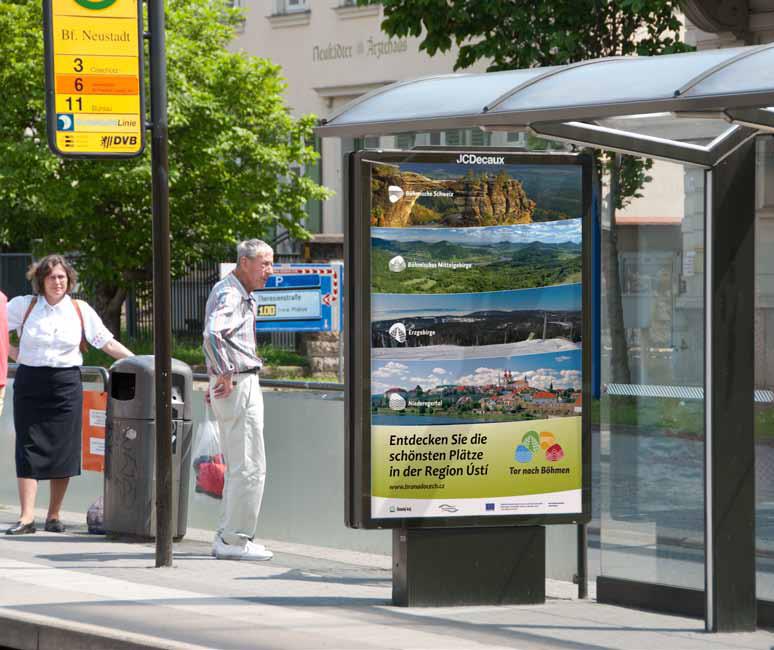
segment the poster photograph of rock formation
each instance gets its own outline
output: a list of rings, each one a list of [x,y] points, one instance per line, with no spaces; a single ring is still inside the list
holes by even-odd
[[[456,228],[420,227],[394,228],[372,228],[371,280],[372,291],[380,293],[462,293],[485,290],[496,291],[581,282],[581,219],[566,220],[504,226]]]
[[[399,166],[374,164],[371,176],[371,227],[398,228],[424,226],[453,227],[475,227],[522,224],[580,218],[582,213],[581,168],[575,165],[551,165],[548,173],[545,165],[478,165],[472,166],[449,163],[403,163]]]

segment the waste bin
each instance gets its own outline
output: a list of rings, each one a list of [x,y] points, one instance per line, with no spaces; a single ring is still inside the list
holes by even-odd
[[[153,355],[141,355],[123,359],[113,364],[110,374],[106,420],[104,485],[104,527],[109,537],[152,539],[156,534],[156,496],[155,465],[156,434],[155,391],[155,361]],[[192,370],[188,365],[172,358],[172,390],[171,397],[172,419],[172,537],[177,540],[181,539],[186,533],[192,437]]]

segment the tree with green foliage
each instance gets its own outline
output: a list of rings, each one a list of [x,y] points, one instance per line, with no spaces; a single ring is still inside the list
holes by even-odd
[[[309,235],[303,227],[306,201],[326,198],[329,192],[296,170],[318,159],[311,145],[314,115],[293,119],[283,99],[285,84],[278,67],[267,60],[228,50],[242,16],[221,0],[167,0],[167,27],[171,243],[173,273],[180,274],[194,262],[218,256],[233,257],[233,244],[241,238],[268,236],[280,225],[297,238]],[[35,253],[58,252],[73,254],[83,282],[108,327],[118,333],[121,306],[133,282],[150,279],[152,270],[150,150],[139,158],[127,160],[63,160],[50,153],[46,142],[41,1],[37,0],[4,0],[0,5],[0,85],[4,90],[4,116],[0,123],[0,243],[27,242]]]
[[[432,57],[438,52],[448,52],[454,45],[459,47],[455,69],[468,68],[479,61],[488,61],[488,70],[493,71],[565,64],[595,58],[630,54],[653,55],[686,51],[687,47],[679,38],[681,24],[677,13],[679,2],[675,0],[488,0],[379,0],[384,8],[383,32],[396,37],[422,37],[420,48]],[[373,0],[359,0],[359,4],[374,4]]]
[[[421,49],[431,56],[458,47],[455,70],[468,68],[480,61],[487,62],[487,71],[496,71],[567,64],[590,59],[626,55],[655,55],[684,52],[692,49],[680,39],[679,0],[476,0],[379,0],[384,9],[383,31],[391,37],[419,37]],[[612,382],[631,383],[623,319],[614,210],[622,209],[634,198],[640,197],[642,188],[651,179],[647,172],[652,166],[652,160],[618,155],[602,157],[611,179],[609,200],[612,207],[611,226],[603,235],[606,265],[608,322],[613,348],[611,358]],[[358,4],[373,4],[377,0],[358,0]]]

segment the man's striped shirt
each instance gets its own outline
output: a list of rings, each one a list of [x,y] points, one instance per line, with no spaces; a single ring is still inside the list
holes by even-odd
[[[214,376],[231,373],[243,372],[261,367],[262,363],[256,352],[255,328],[257,308],[256,302],[232,272],[213,287],[206,305],[203,338],[203,349],[209,374]]]

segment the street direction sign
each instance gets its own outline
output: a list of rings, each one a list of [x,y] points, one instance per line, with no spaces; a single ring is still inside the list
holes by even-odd
[[[43,0],[45,45],[47,122],[49,146],[55,154],[68,158],[127,158],[141,155],[145,145],[142,25],[142,0]]]

